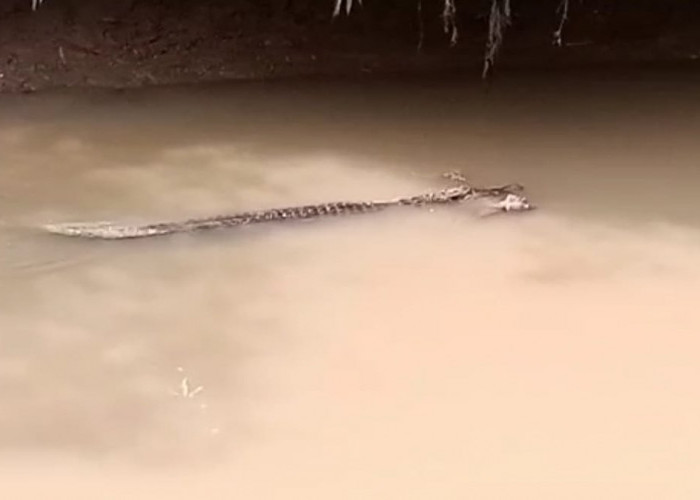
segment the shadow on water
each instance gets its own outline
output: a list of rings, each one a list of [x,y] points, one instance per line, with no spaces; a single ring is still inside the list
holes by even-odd
[[[247,165],[274,162],[277,168],[296,167],[295,158],[324,155],[349,158],[372,167],[379,163],[397,171],[419,172],[461,169],[478,175],[476,183],[519,180],[557,209],[607,216],[611,204],[627,203],[630,215],[690,218],[677,200],[693,193],[686,181],[670,190],[659,184],[652,170],[662,165],[688,181],[697,180],[694,158],[688,158],[697,128],[698,104],[687,97],[697,89],[697,75],[691,72],[664,76],[639,72],[609,72],[597,75],[512,75],[487,95],[475,82],[426,80],[334,83],[322,82],[279,82],[123,91],[58,92],[31,96],[25,100],[5,99],[3,154],[6,165],[33,165],[49,179],[56,176],[87,180],[85,197],[104,196],[124,188],[112,178],[146,166],[180,170],[179,180],[197,183],[225,158],[232,160],[222,178],[263,181],[264,176]],[[40,180],[33,177],[35,169],[11,169],[17,180],[8,196],[40,198],[33,194]],[[73,197],[69,182],[42,193],[53,208],[59,195]],[[599,192],[595,204],[586,199],[589,190]],[[635,202],[639,195],[646,197],[646,203]],[[165,184],[160,191],[176,188]]]

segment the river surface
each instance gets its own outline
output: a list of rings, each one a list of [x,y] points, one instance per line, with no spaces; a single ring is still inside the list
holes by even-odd
[[[0,97],[0,488],[6,499],[446,499],[700,499],[700,77],[687,73],[505,75],[488,94],[473,83],[456,80],[261,83],[127,91],[71,91]],[[457,169],[479,186],[520,181],[539,210],[526,215],[477,220],[458,206],[435,210],[409,209],[380,214],[125,242],[82,241],[43,233],[43,223],[109,220],[128,222],[168,220],[314,202],[394,197],[445,187],[441,172]]]

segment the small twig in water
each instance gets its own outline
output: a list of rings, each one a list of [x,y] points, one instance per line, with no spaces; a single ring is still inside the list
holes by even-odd
[[[190,387],[190,383],[189,379],[186,375],[181,381],[178,391],[171,391],[171,394],[177,397],[182,397],[187,399],[191,399],[203,391],[203,386],[198,386],[193,389]],[[181,366],[177,368],[178,372],[183,373],[184,371]]]

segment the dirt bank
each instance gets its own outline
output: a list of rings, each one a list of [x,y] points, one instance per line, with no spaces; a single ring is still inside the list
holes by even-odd
[[[198,2],[175,0],[48,0],[34,13],[28,0],[11,0],[0,6],[0,91],[11,92],[79,86],[119,88],[158,84],[190,83],[235,79],[258,79],[303,76],[371,75],[381,73],[465,70],[478,77],[485,39],[487,6],[474,2],[459,11],[460,42],[452,49],[442,29],[439,0],[423,0],[422,18],[417,15],[416,2],[365,2],[365,7],[349,16],[331,20],[331,0],[209,0]],[[634,3],[636,9],[604,8],[605,2],[573,3],[561,48],[552,45],[552,33],[557,25],[556,2],[544,1],[529,10],[516,11],[498,67],[567,67],[594,64],[642,64],[657,63],[700,66],[700,33],[696,28],[699,8],[687,2],[666,2],[647,0]]]

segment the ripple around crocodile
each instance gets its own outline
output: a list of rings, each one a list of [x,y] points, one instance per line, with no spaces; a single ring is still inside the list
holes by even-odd
[[[394,207],[409,206],[443,205],[473,200],[484,201],[485,210],[479,215],[490,215],[507,212],[520,212],[530,210],[534,208],[522,193],[524,188],[517,184],[486,188],[475,188],[466,184],[463,176],[452,173],[445,177],[459,181],[461,185],[414,196],[381,201],[349,202],[336,202],[281,208],[277,208],[175,222],[165,222],[140,225],[124,225],[108,222],[54,224],[44,225],[44,229],[52,233],[67,236],[113,240],[141,238],[221,228],[227,228],[269,222],[304,220],[322,217],[368,213],[379,211]]]

